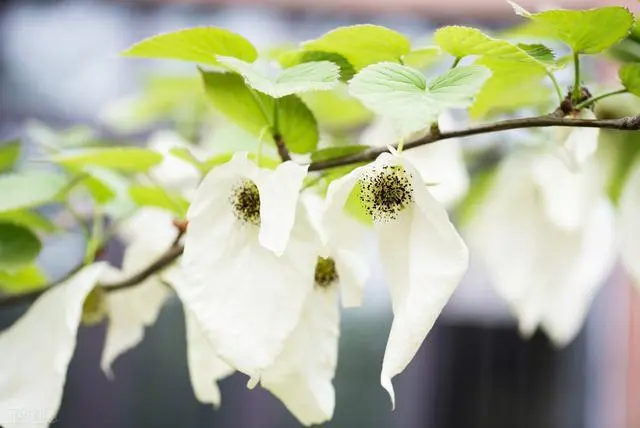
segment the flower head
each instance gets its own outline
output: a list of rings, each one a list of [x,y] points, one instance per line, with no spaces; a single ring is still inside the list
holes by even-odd
[[[346,212],[356,209],[371,223],[377,237],[381,260],[391,292],[394,317],[382,367],[381,382],[395,402],[391,378],[402,371],[410,362],[467,269],[468,259],[467,248],[451,223],[445,209],[434,199],[417,170],[402,155],[385,153],[369,165],[356,169],[344,177],[333,182],[329,188],[323,222],[328,234],[327,242],[331,245],[358,238],[354,221]]]

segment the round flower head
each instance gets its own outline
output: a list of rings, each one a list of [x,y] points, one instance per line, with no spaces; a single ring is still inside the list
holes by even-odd
[[[216,168],[209,173],[198,188],[187,215],[189,223],[185,239],[185,248],[182,262],[183,272],[188,281],[174,285],[178,295],[200,325],[218,354],[232,367],[251,376],[258,376],[261,371],[270,366],[282,349],[285,341],[298,323],[304,302],[312,287],[308,280],[314,271],[317,254],[317,246],[313,231],[304,216],[299,215],[298,196],[307,169],[292,162],[285,162],[273,170],[259,168],[242,153],[238,153],[226,164]]]
[[[575,208],[570,194],[564,200],[558,195],[550,199],[544,196],[548,192],[540,188],[536,173],[538,156],[514,155],[500,166],[491,189],[467,227],[467,236],[472,248],[483,261],[497,291],[508,303],[518,319],[521,333],[526,336],[531,335],[538,326],[542,327],[556,345],[562,346],[571,341],[580,330],[594,295],[604,281],[615,259],[615,249],[612,208],[604,197],[595,198],[586,211],[585,219],[581,224],[565,221],[579,216],[559,217],[555,214],[562,210],[562,204]],[[561,205],[548,208],[549,203]]]
[[[394,317],[382,367],[381,382],[395,401],[391,378],[402,371],[410,362],[467,269],[468,261],[467,248],[451,223],[445,210],[432,196],[417,170],[402,155],[383,153],[371,164],[356,169],[344,177],[332,183],[328,192],[323,224],[328,232],[328,243],[343,241],[345,236],[354,236],[348,229],[354,226],[348,212],[358,211],[372,227],[377,237],[381,260],[391,292]]]

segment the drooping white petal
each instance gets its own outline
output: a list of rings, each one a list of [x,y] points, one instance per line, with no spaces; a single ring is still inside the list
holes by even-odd
[[[598,149],[599,128],[560,127],[556,129],[555,141],[559,144],[558,151],[558,155],[561,159],[571,171],[577,171]],[[583,109],[578,113],[573,115],[567,116],[567,118],[586,119],[596,119],[595,114],[589,109]]]
[[[399,156],[386,155],[379,158],[376,162],[388,162],[392,165],[401,165],[409,175],[413,189],[414,203],[398,215],[397,219],[384,223],[376,223],[374,227],[378,238],[381,259],[390,288],[394,313],[394,318],[386,349],[380,381],[395,401],[391,378],[404,370],[416,353],[466,271],[468,266],[468,249],[450,221],[446,209],[431,196],[417,170],[406,160]]]
[[[602,195],[587,209],[590,213],[582,226],[569,230],[560,226],[548,216],[547,200],[541,195],[531,165],[536,162],[537,157],[515,155],[503,162],[497,173],[493,187],[485,198],[482,206],[471,221],[467,229],[467,238],[475,254],[482,258],[497,291],[507,301],[518,320],[521,333],[526,336],[531,335],[541,324],[555,343],[561,346],[569,342],[578,332],[594,293],[603,282],[611,266],[614,249],[610,210]],[[599,251],[601,258],[594,261],[594,251]],[[592,189],[597,195],[598,189]]]
[[[309,166],[302,166],[288,160],[280,165],[273,172],[261,174],[261,178],[255,182],[259,190],[261,199],[260,214],[261,221],[259,238],[261,245],[280,256],[285,250],[294,224],[299,194]]]
[[[174,284],[176,291],[186,307],[194,314],[221,358],[238,370],[254,377],[271,364],[281,351],[285,340],[297,324],[306,296],[311,290],[308,279],[313,276],[317,255],[315,236],[306,232],[309,227],[304,213],[297,212],[286,249],[280,257],[259,243],[259,228],[253,224],[244,224],[236,218],[229,200],[232,188],[239,178],[247,178],[260,187],[261,175],[276,174],[271,171],[260,170],[241,155],[237,155],[227,164],[219,167],[209,173],[198,190],[188,214],[189,224],[185,239],[185,249],[182,261],[186,280],[180,284]],[[260,206],[273,206],[283,197],[286,204],[290,204],[289,196],[270,192],[260,192]],[[290,174],[280,174],[280,179],[290,179]],[[286,190],[288,184],[281,183]],[[293,216],[287,212],[286,218]],[[282,233],[287,231],[280,226]]]
[[[154,324],[164,304],[171,293],[167,286],[163,284],[158,276],[154,275],[136,286],[121,290],[111,292],[106,295],[108,322],[107,332],[101,360],[101,368],[109,377],[113,376],[111,368],[113,361],[122,354],[138,345],[143,340],[145,328]],[[103,280],[112,281],[127,278],[143,269],[167,249],[161,247],[149,248],[149,244],[142,240],[137,240],[128,246],[125,252],[122,272],[116,271],[108,272],[108,279],[103,278]]]
[[[274,365],[264,372],[261,379],[261,385],[281,400],[292,414],[305,426],[324,423],[332,418],[335,405],[335,391],[332,383],[337,365],[339,329],[339,312],[335,284],[326,289],[316,287],[308,296],[299,324],[288,339],[282,352],[275,361]]]
[[[46,292],[36,300],[24,315],[14,324],[0,334],[0,365],[3,373],[0,377],[0,424],[6,428],[41,427],[52,421],[58,410],[61,400],[68,366],[75,349],[77,332],[81,319],[84,300],[95,285],[106,266],[104,263],[96,263],[83,269],[68,280]],[[32,418],[24,421],[17,412],[26,412],[31,415],[37,414],[37,421]]]
[[[216,408],[220,406],[221,400],[221,395],[217,382],[222,379],[232,374],[234,370],[217,356],[214,349],[209,342],[197,321],[189,312],[185,307],[185,320],[188,368],[191,382],[196,398],[203,403],[210,403]]]
[[[403,157],[410,161],[419,172],[434,198],[447,206],[453,205],[465,195],[469,186],[469,175],[466,169],[462,154],[462,147],[458,139],[451,139],[426,145],[404,151]],[[400,135],[392,122],[384,118],[379,118],[361,136],[359,143],[376,146],[384,146],[398,142]],[[440,115],[439,126],[442,131],[454,128],[453,119],[448,113]],[[407,139],[409,141],[426,133],[422,132]]]
[[[601,176],[598,169],[597,162],[593,161],[586,164],[578,171],[571,171],[555,156],[540,154],[532,163],[532,173],[543,201],[546,214],[557,226],[567,230],[574,230],[583,226],[590,213],[590,208],[599,196],[598,192],[593,190],[602,187]]]
[[[625,185],[619,201],[619,229],[621,258],[622,262],[627,270],[633,277],[637,286],[640,287],[640,183],[640,162],[637,162],[630,173]]]
[[[542,321],[542,326],[556,346],[561,347],[572,341],[581,329],[596,292],[600,289],[613,266],[616,258],[616,246],[614,220],[615,215],[611,204],[603,198],[600,202],[592,207],[592,212],[581,237],[581,245],[577,254],[573,254],[573,265],[563,282],[551,288],[544,317]]]

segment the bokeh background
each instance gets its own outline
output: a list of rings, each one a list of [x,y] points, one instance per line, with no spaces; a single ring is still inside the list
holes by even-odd
[[[335,428],[530,428],[589,428],[640,427],[640,299],[619,268],[598,294],[583,332],[570,346],[558,352],[541,333],[526,341],[521,339],[504,303],[500,301],[483,274],[472,262],[471,270],[408,369],[395,380],[398,407],[392,412],[388,396],[377,381],[392,316],[381,270],[374,270],[363,309],[344,311],[336,385],[337,405],[335,418],[325,426]],[[98,119],[107,105],[139,90],[149,72],[194,72],[183,64],[121,59],[117,53],[137,40],[153,34],[196,25],[218,25],[239,32],[260,48],[314,38],[337,26],[364,23],[382,24],[419,39],[440,25],[463,24],[498,30],[517,23],[509,6],[501,0],[222,0],[216,1],[0,0],[0,139],[23,134],[26,122],[34,118],[55,128],[83,123],[109,133]],[[246,377],[237,374],[221,382],[223,406],[218,410],[196,402],[187,375],[183,317],[178,301],[168,304],[139,347],[116,360],[113,379],[107,379],[98,367],[105,327],[82,328],[67,381],[63,403],[54,427],[66,428],[203,427],[228,428],[286,428],[300,426],[277,400],[263,389],[246,390]],[[83,255],[82,235],[70,233],[47,243],[41,262],[53,276],[64,275]],[[521,1],[528,8],[555,6],[580,8],[622,3],[639,12],[637,1],[579,0]],[[25,308],[0,310],[0,328],[10,325]],[[613,74],[603,65],[589,63],[591,74],[605,80]],[[123,250],[115,244],[108,248],[108,256],[116,262]]]

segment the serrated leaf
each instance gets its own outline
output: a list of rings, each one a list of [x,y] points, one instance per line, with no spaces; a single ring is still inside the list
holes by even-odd
[[[531,20],[538,24],[536,28],[538,34],[559,39],[568,45],[574,52],[584,54],[596,54],[612,46],[627,36],[634,25],[635,21],[633,14],[625,8],[620,6],[610,6],[586,10],[549,10],[537,13],[530,13],[516,3],[509,1],[514,9],[515,13]]]
[[[21,143],[19,139],[11,140],[0,142],[0,173],[11,171],[14,167],[16,163],[19,159],[21,150]]]
[[[130,57],[161,59],[172,59],[210,65],[219,65],[216,56],[220,55],[238,58],[242,60],[252,62],[257,58],[257,52],[254,46],[246,39],[240,35],[225,29],[210,27],[200,27],[187,29],[156,35],[143,40],[133,45],[121,54],[125,56]]]
[[[227,67],[243,76],[247,85],[259,91],[275,98],[279,98],[293,94],[314,91],[323,91],[333,89],[339,81],[339,66],[328,61],[310,62],[299,64],[281,71],[275,77],[270,77],[259,68],[257,64],[251,64],[235,58],[218,56],[218,60]]]
[[[551,65],[555,63],[555,53],[548,47],[542,44],[534,44],[518,43],[516,46],[524,51],[530,56],[536,59],[537,61]]]
[[[14,271],[0,271],[0,290],[8,294],[13,294],[25,292],[40,288],[46,284],[46,277],[41,269],[36,264],[31,264]]]
[[[0,223],[10,223],[46,233],[51,233],[57,230],[57,226],[45,216],[36,211],[25,209],[20,209],[18,210],[8,211],[0,213]]]
[[[317,162],[326,160],[350,155],[362,152],[370,148],[370,146],[364,145],[350,145],[346,146],[330,147],[315,151],[311,153],[311,162]]]
[[[14,210],[39,206],[53,201],[59,193],[63,191],[68,183],[67,178],[62,174],[49,171],[23,171],[18,173],[6,174],[0,177],[0,212],[12,211]]]
[[[435,46],[429,46],[427,47],[415,49],[406,54],[402,58],[402,64],[418,69],[422,69],[426,68],[434,63],[442,53],[442,51],[439,47]]]
[[[471,105],[476,94],[492,73],[486,68],[479,66],[459,67],[448,71],[435,79],[428,85],[424,76],[416,70],[409,67],[393,63],[378,63],[370,66],[361,71],[349,84],[350,93],[378,115],[390,118],[404,137],[428,127],[437,120],[439,114],[449,108],[463,108]]]
[[[28,228],[11,223],[5,222],[0,222],[0,270],[7,270],[13,272],[29,264],[35,260],[41,249],[41,243],[37,236]]]
[[[334,131],[349,130],[365,124],[371,120],[373,116],[370,111],[365,108],[362,103],[348,94],[345,87],[338,90],[320,92],[316,92],[304,94],[301,97],[314,114],[320,126],[328,128]]]
[[[337,53],[347,59],[357,72],[370,64],[386,61],[399,62],[404,55],[410,52],[411,48],[409,40],[402,34],[381,26],[365,24],[337,28],[314,40],[303,43],[303,49],[309,51],[317,51]]]
[[[624,87],[631,93],[635,95],[640,97],[640,63],[629,63],[623,65],[619,70],[619,77]]]
[[[310,62],[328,61],[337,65],[340,70],[340,80],[347,83],[356,73],[356,71],[351,63],[342,55],[332,52],[311,51],[299,50],[294,50],[292,51],[285,52],[278,56],[278,61],[283,67],[288,68],[300,64]]]
[[[434,37],[435,42],[444,50],[455,57],[461,58],[472,55],[495,58],[505,60],[522,63],[526,63],[543,69],[547,69],[548,65],[529,53],[529,52],[507,41],[493,38],[485,34],[481,31],[475,28],[459,26],[447,26],[439,29],[435,32]]]
[[[470,115],[474,118],[480,118],[492,113],[508,111],[523,107],[545,106],[553,99],[553,90],[543,82],[546,78],[545,71],[537,67],[533,67],[526,63],[517,63],[486,57],[478,60],[475,64],[484,66],[492,70],[492,75],[477,95],[475,101],[469,110]]]
[[[612,151],[611,156],[613,163],[607,187],[607,192],[612,202],[617,205],[627,179],[635,163],[640,157],[640,136],[637,132],[633,132],[612,130],[603,130],[600,137],[601,143],[601,147],[608,147]]]
[[[129,189],[129,195],[133,201],[135,203],[140,206],[152,206],[162,208],[170,211],[180,218],[183,218],[190,204],[181,195],[174,193],[170,193],[166,190],[157,186],[132,185]]]
[[[162,155],[150,149],[134,147],[112,147],[101,149],[92,149],[79,151],[72,153],[66,153],[54,156],[52,160],[62,165],[71,167],[98,166],[126,172],[145,172],[162,161]]]
[[[254,136],[274,140],[268,131],[273,130],[277,122],[278,131],[282,136],[290,151],[297,153],[304,153],[314,150],[318,141],[318,133],[316,121],[308,107],[295,95],[286,96],[277,100],[277,107],[278,117],[276,121],[274,114],[276,100],[272,97],[263,93],[252,91],[245,83],[242,77],[234,73],[205,72],[201,71],[207,95],[214,107],[228,119]]]

